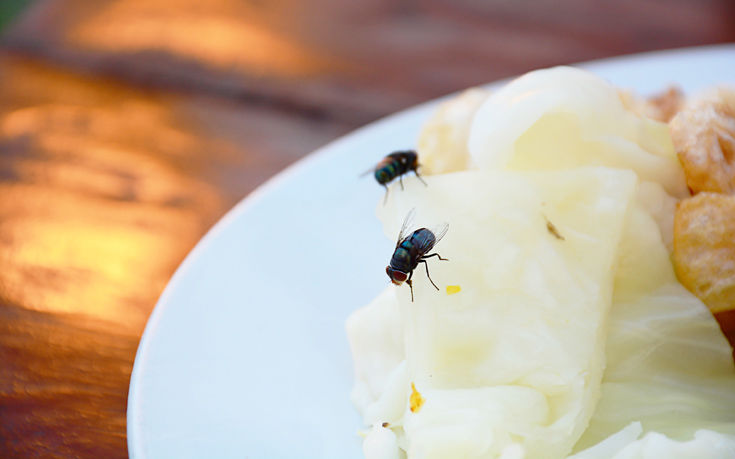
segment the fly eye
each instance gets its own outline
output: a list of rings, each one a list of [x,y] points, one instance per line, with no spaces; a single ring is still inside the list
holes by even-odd
[[[393,283],[394,281],[395,283],[396,275],[402,274],[398,271],[396,271],[389,265],[387,266],[386,267],[386,273]]]
[[[400,284],[406,281],[407,277],[407,274],[403,272],[395,270],[391,270],[390,276],[392,281],[397,284]]]

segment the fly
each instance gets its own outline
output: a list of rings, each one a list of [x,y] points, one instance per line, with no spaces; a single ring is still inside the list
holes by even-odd
[[[407,236],[406,231],[415,213],[413,208],[408,214],[400,230],[395,249],[389,264],[386,268],[386,272],[393,284],[400,285],[405,281],[411,289],[411,298],[413,303],[414,298],[411,278],[414,270],[420,263],[424,263],[428,279],[435,288],[439,290],[429,274],[427,259],[435,256],[442,260],[449,260],[436,253],[425,255],[446,235],[448,228],[448,224],[444,224],[436,230],[432,231],[426,228],[419,228]]]
[[[388,184],[397,177],[403,190],[402,176],[413,170],[416,176],[422,183],[426,184],[419,174],[417,170],[420,166],[418,162],[418,154],[413,150],[406,150],[404,151],[397,151],[389,154],[382,159],[375,167],[368,170],[365,174],[373,172],[376,181],[386,189],[384,201],[387,200],[388,190]]]

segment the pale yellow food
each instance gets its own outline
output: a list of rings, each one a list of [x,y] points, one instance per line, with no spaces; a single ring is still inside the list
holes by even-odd
[[[629,213],[619,251],[613,298],[606,344],[606,367],[601,386],[601,396],[589,425],[575,447],[577,451],[594,445],[633,422],[640,422],[643,429],[640,433],[645,436],[656,433],[677,441],[691,441],[700,429],[708,429],[727,434],[735,434],[735,374],[730,347],[708,309],[678,282],[654,220],[643,205],[635,205]],[[735,457],[735,438],[726,437],[732,456],[722,455],[721,449],[697,450],[698,454],[683,457]],[[677,458],[676,453],[663,450],[653,457]],[[623,457],[652,457],[646,455]]]
[[[403,426],[411,458],[494,457],[517,442],[531,458],[543,453],[559,458],[569,453],[589,421],[598,395],[603,366],[603,324],[608,312],[614,276],[613,265],[627,210],[635,195],[636,178],[633,172],[594,168],[548,173],[470,171],[426,177],[428,187],[420,193],[421,182],[406,182],[406,193],[392,198],[379,211],[387,234],[395,234],[410,208],[422,209],[416,216],[416,226],[429,226],[429,222],[447,221],[451,228],[436,250],[451,261],[430,264],[432,278],[441,285],[462,283],[462,295],[438,295],[421,270],[414,273],[414,303],[408,290],[390,287],[398,300],[392,309],[402,311],[408,379],[419,389],[425,402],[420,410],[390,423]],[[566,236],[564,242],[549,233],[544,215]],[[385,416],[395,416],[391,408]]]
[[[409,209],[417,208],[416,228],[448,221],[450,230],[434,250],[451,261],[430,261],[431,276],[440,288],[462,284],[461,296],[435,291],[422,269],[413,273],[415,302],[407,289],[390,286],[374,302],[349,317],[347,329],[357,374],[353,398],[368,426],[388,421],[400,453],[412,458],[563,458],[575,453],[577,458],[720,457],[735,450],[735,372],[727,343],[706,307],[677,282],[669,257],[675,201],[689,194],[666,125],[640,116],[625,107],[614,87],[588,73],[566,67],[531,73],[488,96],[467,120],[470,124],[466,150],[454,149],[451,154],[467,158],[467,170],[452,173],[437,166],[425,185],[410,177],[403,192],[391,192],[387,203],[377,208],[386,236],[393,241]],[[412,387],[419,388],[423,403],[419,411],[411,411]],[[434,132],[439,137],[465,127]]]
[[[639,116],[626,109],[619,96],[617,89],[590,73],[574,69],[560,67],[546,70],[531,72],[513,81],[500,90],[493,93],[477,110],[472,120],[468,146],[472,161],[477,167],[498,170],[554,170],[590,165],[632,170],[641,180],[659,183],[671,195],[680,198],[688,195],[683,172],[676,156],[667,124]]]
[[[680,202],[675,215],[674,236],[674,251],[673,260],[679,280],[714,312],[735,309],[735,196],[716,193],[702,192],[693,197]]]
[[[682,109],[670,122],[670,130],[675,147],[686,174],[687,184],[694,194],[703,191],[727,193],[731,194],[735,192],[735,90],[723,88]]]

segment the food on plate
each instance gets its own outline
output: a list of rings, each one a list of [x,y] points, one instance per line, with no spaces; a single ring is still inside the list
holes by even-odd
[[[675,216],[674,235],[674,254],[673,259],[677,275],[681,283],[705,303],[714,313],[735,307],[735,196],[718,193],[703,192],[679,203]]]
[[[467,169],[469,165],[469,154],[467,150],[467,145],[472,117],[481,104],[487,98],[489,91],[478,88],[472,88],[465,91],[458,96],[450,99],[442,103],[425,123],[418,139],[418,149],[421,154],[424,174],[430,174],[454,172]]]
[[[640,180],[658,183],[671,195],[680,198],[688,195],[682,170],[677,160],[667,125],[635,114],[627,110],[615,89],[590,73],[563,68],[553,68],[540,72],[532,72],[513,81],[487,98],[474,114],[468,140],[468,148],[472,163],[476,168],[498,170],[553,170],[585,166],[602,166],[635,171]]]
[[[620,91],[619,93],[622,100],[627,109],[638,115],[659,121],[665,122],[669,122],[674,115],[680,110],[684,102],[684,94],[678,87],[671,87],[664,91],[651,97],[645,98],[639,96],[630,91]]]
[[[686,174],[688,187],[695,193],[702,191],[729,193],[735,192],[735,90],[722,88],[696,100],[678,113],[670,122],[671,133],[676,149]]]
[[[735,251],[733,240],[735,229],[735,218],[733,214],[735,183],[735,89],[719,88],[692,101],[673,118],[670,124],[674,144],[686,174],[688,186],[695,196],[683,200],[678,204],[675,216],[673,260],[679,280],[717,314],[725,331],[733,329],[732,323],[721,313],[735,310]]]
[[[354,312],[346,323],[356,374],[352,399],[370,430],[364,444],[365,457],[454,458],[577,458],[735,457],[735,372],[730,347],[707,307],[678,282],[671,260],[676,202],[690,195],[667,125],[631,110],[614,86],[583,70],[560,67],[530,73],[493,92],[472,90],[442,104],[421,132],[418,153],[426,169],[425,186],[412,177],[405,180],[405,193],[393,193],[376,210],[386,236],[393,241],[410,210],[415,209],[416,227],[446,221],[451,229],[441,241],[441,254],[452,261],[433,264],[431,275],[448,293],[437,292],[422,270],[415,270],[412,292],[389,285],[372,303]],[[461,285],[461,294],[450,294],[450,287]]]

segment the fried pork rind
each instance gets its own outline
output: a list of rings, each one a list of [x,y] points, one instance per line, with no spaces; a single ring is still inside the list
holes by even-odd
[[[704,192],[680,202],[675,215],[674,230],[674,250],[673,259],[676,272],[680,282],[705,303],[713,313],[735,308],[735,196]]]
[[[491,92],[480,88],[472,88],[465,91],[460,95],[441,104],[423,126],[418,141],[419,160],[422,167],[421,172],[427,175],[452,172],[468,169],[470,165],[470,157],[467,148],[471,120],[477,109]]]
[[[712,94],[693,103],[682,110],[672,119],[669,125],[675,148],[686,175],[687,183],[693,193],[704,191],[727,193],[731,194],[735,193],[735,89],[726,89],[722,88]]]
[[[663,122],[669,122],[682,107],[684,102],[684,93],[677,87],[671,86],[667,90],[647,98],[643,98],[632,92],[628,91],[620,91],[619,95],[625,107],[636,114],[642,116]]]

